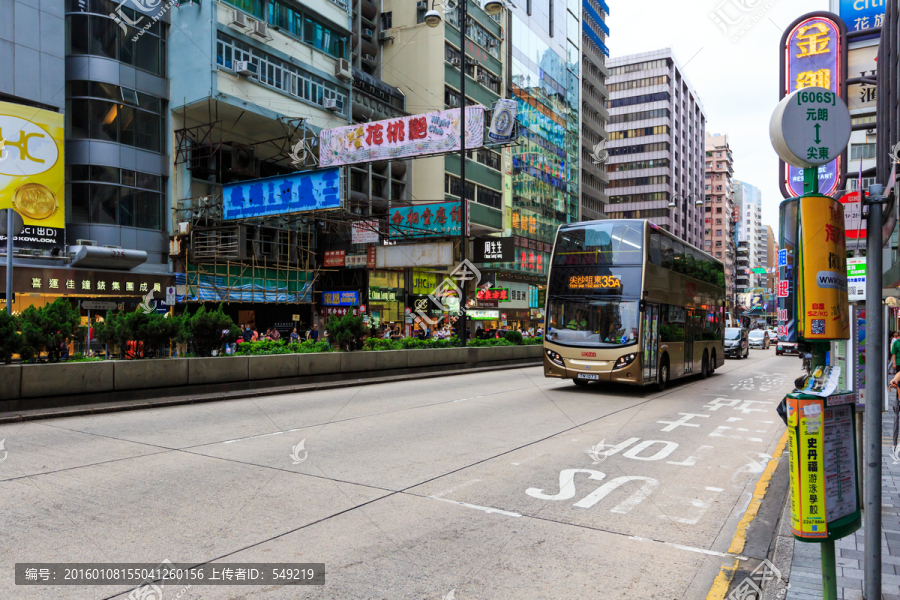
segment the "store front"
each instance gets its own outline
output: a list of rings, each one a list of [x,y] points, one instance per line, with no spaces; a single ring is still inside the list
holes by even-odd
[[[401,331],[405,331],[405,311],[407,307],[405,301],[406,287],[405,283],[406,275],[405,271],[369,270],[369,279],[367,313],[370,318],[370,325],[377,330],[386,326],[393,327],[400,327]]]

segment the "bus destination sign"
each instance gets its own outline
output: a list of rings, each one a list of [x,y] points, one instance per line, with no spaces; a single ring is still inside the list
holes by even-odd
[[[610,289],[623,287],[619,277],[613,275],[591,276],[593,275],[572,275],[569,279],[569,289]]]

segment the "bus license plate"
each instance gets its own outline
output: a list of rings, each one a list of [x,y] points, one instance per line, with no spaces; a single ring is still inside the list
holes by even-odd
[[[591,380],[599,380],[599,375],[593,374],[578,374],[578,378],[580,379]]]

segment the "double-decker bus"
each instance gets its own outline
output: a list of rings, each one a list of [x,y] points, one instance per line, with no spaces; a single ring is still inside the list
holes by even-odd
[[[545,310],[544,368],[546,377],[568,378],[580,385],[593,381],[608,381],[639,385],[655,384],[662,390],[670,380],[694,374],[705,378],[724,363],[723,341],[726,293],[723,263],[646,220],[623,219],[581,222],[559,226],[551,260]]]

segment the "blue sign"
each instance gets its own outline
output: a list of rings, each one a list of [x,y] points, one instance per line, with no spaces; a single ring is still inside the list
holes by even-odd
[[[355,291],[332,291],[330,292],[323,292],[322,297],[322,306],[359,306],[359,293]]]
[[[778,267],[787,266],[788,263],[787,256],[787,249],[780,249],[778,253]]]
[[[226,220],[285,214],[316,210],[341,208],[340,168],[327,169],[298,172],[292,174],[240,182],[223,186],[224,217]]]
[[[389,218],[390,224],[390,237],[428,237],[458,235],[462,233],[460,229],[460,220],[461,206],[459,201],[438,203],[418,204],[413,206],[391,209]]]
[[[841,18],[846,24],[847,32],[862,31],[883,26],[885,10],[885,0],[841,0],[839,9]]]

